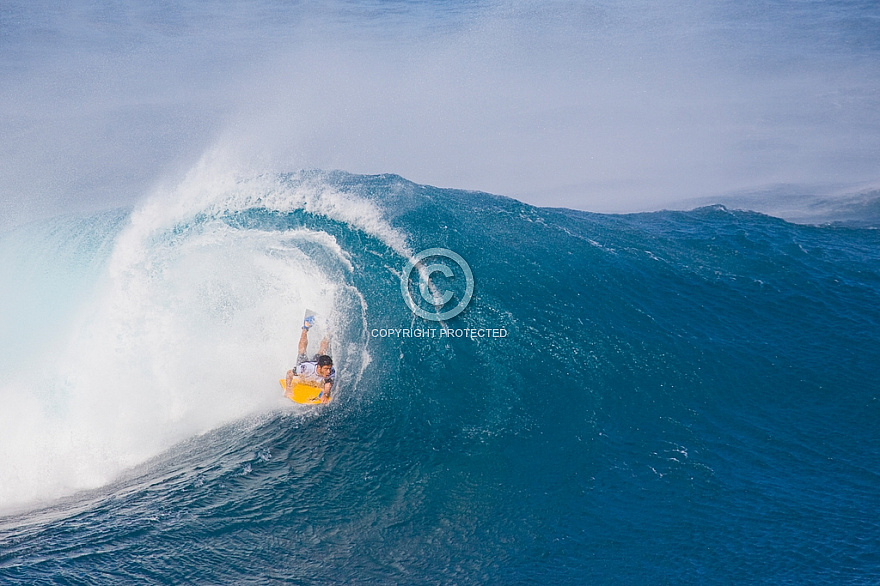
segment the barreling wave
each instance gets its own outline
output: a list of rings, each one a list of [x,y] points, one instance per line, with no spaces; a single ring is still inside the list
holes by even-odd
[[[2,467],[8,475],[0,490],[0,503],[7,507],[35,499],[49,498],[107,483],[122,470],[142,462],[183,439],[283,403],[264,381],[288,368],[299,332],[296,322],[306,306],[322,312],[339,336],[335,353],[347,363],[347,384],[356,384],[368,360],[365,345],[365,299],[352,282],[353,264],[325,223],[368,234],[385,249],[406,254],[405,237],[385,224],[373,203],[332,189],[314,176],[290,175],[279,177],[190,179],[173,191],[157,194],[134,212],[115,212],[87,218],[61,218],[21,228],[4,238],[8,290],[3,303],[10,322],[2,342],[12,360],[4,367],[4,391]]]
[[[42,514],[10,515],[0,527],[0,574],[7,582],[33,575],[83,575],[238,583],[262,579],[306,582],[361,581],[570,582],[627,575],[634,581],[685,581],[693,573],[727,579],[848,579],[876,571],[876,525],[865,512],[876,509],[878,388],[875,377],[880,351],[880,237],[875,230],[794,225],[772,217],[711,206],[690,211],[613,216],[533,207],[503,197],[414,185],[399,177],[306,172],[250,178],[195,178],[136,209],[80,218],[62,218],[13,232],[0,241],[5,279],[3,349],[16,357],[0,371],[3,397],[0,501],[6,511],[42,501]],[[450,325],[462,328],[504,328],[506,338],[375,338],[373,328],[424,327],[400,297],[400,270],[414,253],[430,247],[450,248],[469,262],[476,280],[473,301]],[[338,399],[324,408],[299,408],[280,396],[277,380],[293,359],[304,307],[329,317],[339,378]],[[65,523],[77,523],[76,539],[62,530]]]

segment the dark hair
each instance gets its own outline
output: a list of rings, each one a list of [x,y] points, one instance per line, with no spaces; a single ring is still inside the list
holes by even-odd
[[[333,362],[331,357],[327,355],[322,355],[318,357],[317,361],[317,365],[320,366],[324,366],[328,365],[332,366]]]

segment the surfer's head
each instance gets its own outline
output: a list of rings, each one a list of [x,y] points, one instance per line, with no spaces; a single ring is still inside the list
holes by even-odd
[[[318,374],[325,377],[330,375],[332,368],[333,363],[331,357],[327,355],[320,355],[317,360],[317,366],[316,370]]]

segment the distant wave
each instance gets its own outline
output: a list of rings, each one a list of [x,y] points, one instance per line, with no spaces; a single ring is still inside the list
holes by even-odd
[[[806,224],[832,224],[842,226],[880,228],[880,190],[871,189],[836,195],[817,195],[808,189],[791,186],[783,186],[755,192],[729,194],[681,202],[683,206],[705,205],[711,203],[718,203],[734,209],[751,210],[779,217],[788,221]]]

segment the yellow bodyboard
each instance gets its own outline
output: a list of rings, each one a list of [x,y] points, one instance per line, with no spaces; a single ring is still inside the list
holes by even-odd
[[[294,378],[292,382],[291,394],[287,394],[286,389],[286,379],[280,379],[280,384],[285,390],[285,396],[298,403],[305,404],[320,404],[322,401],[318,396],[322,390],[318,387],[304,383]],[[328,401],[332,400],[332,395]]]

